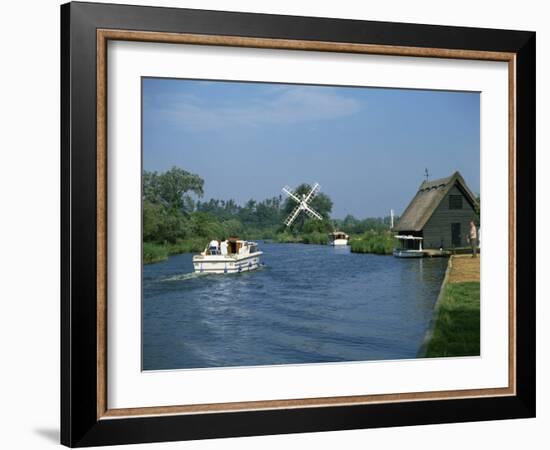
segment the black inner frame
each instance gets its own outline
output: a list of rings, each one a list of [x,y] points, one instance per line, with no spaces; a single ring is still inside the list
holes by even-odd
[[[535,79],[535,33],[531,32],[259,14],[85,3],[70,3],[61,5],[61,442],[68,446],[84,446],[337,430],[408,425],[535,417]],[[100,28],[337,42],[505,52],[516,53],[516,190],[517,194],[516,211],[516,318],[516,375],[517,395],[509,396],[290,409],[109,419],[97,420],[97,330],[96,243],[96,31]]]

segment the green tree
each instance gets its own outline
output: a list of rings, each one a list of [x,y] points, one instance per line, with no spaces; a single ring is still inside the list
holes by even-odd
[[[144,241],[163,243],[167,242],[174,243],[179,239],[185,237],[187,228],[187,220],[181,211],[169,209],[164,205],[152,203],[148,201],[143,201],[143,237]]]
[[[143,196],[145,200],[155,204],[161,204],[171,209],[190,212],[194,209],[194,202],[189,193],[193,193],[201,198],[203,194],[204,180],[200,177],[175,166],[163,173],[143,171]]]
[[[187,230],[190,236],[195,237],[202,237],[210,239],[215,238],[219,239],[224,237],[225,231],[221,223],[214,217],[207,213],[199,212],[195,212],[190,215],[190,219],[188,225]]]
[[[225,237],[237,236],[241,236],[244,230],[243,225],[238,219],[232,218],[234,219],[230,219],[226,220],[222,223],[224,230]]]
[[[342,231],[344,231],[348,233],[360,233],[361,221],[357,219],[352,215],[348,214],[344,219],[341,225]]]
[[[250,199],[244,206],[240,208],[238,215],[239,219],[244,223],[250,225],[257,225],[256,206],[256,200]]]
[[[301,231],[304,233],[319,233],[326,234],[333,231],[334,228],[331,221],[327,220],[316,220],[312,219],[310,220],[306,220],[303,227]]]
[[[256,221],[257,226],[261,228],[277,226],[281,223],[282,219],[281,214],[281,197],[272,197],[274,198],[267,199],[257,204],[255,209]]]
[[[143,203],[143,241],[153,241],[158,240],[160,227],[162,226],[163,206],[161,205],[152,203],[146,200]]]

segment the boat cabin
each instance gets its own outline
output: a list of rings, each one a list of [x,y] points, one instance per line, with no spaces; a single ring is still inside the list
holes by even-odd
[[[416,250],[423,251],[422,244],[423,239],[424,238],[410,235],[396,235],[395,237],[399,243],[399,248],[406,250]]]
[[[418,257],[423,257],[424,255],[423,247],[422,246],[423,238],[421,237],[410,235],[397,235],[393,236],[398,240],[398,245],[393,251],[393,255],[397,257],[405,258]]]
[[[332,239],[330,240],[345,239],[349,239],[349,236],[345,233],[341,231],[335,231],[331,233],[330,232],[329,237]]]
[[[327,236],[329,236],[330,244],[334,246],[347,246],[349,237],[347,234],[341,231],[334,231]]]
[[[228,254],[239,254],[240,251],[244,244],[244,241],[239,239],[238,237],[230,237],[227,241],[228,245],[227,250]]]

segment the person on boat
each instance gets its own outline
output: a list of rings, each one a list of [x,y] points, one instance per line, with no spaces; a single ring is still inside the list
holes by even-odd
[[[219,242],[216,240],[212,240],[209,245],[209,248],[210,254],[215,255],[219,254]]]
[[[223,240],[220,245],[221,253],[224,257],[225,256],[228,254],[228,242],[227,240]]]
[[[470,223],[469,241],[472,248],[472,256],[474,259],[477,255],[477,230],[474,222],[472,220]]]

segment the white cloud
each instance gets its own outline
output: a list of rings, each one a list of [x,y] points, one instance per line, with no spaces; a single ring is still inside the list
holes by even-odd
[[[159,95],[154,98],[146,99],[152,114],[162,120],[168,120],[175,125],[186,129],[199,131],[216,130],[239,127],[256,127],[272,125],[304,123],[337,119],[352,115],[361,109],[361,104],[356,100],[337,93],[335,89],[322,87],[294,86],[274,86],[274,89],[267,89],[264,94],[254,97],[248,97],[233,101],[222,99],[215,101],[189,94],[172,96]]]

